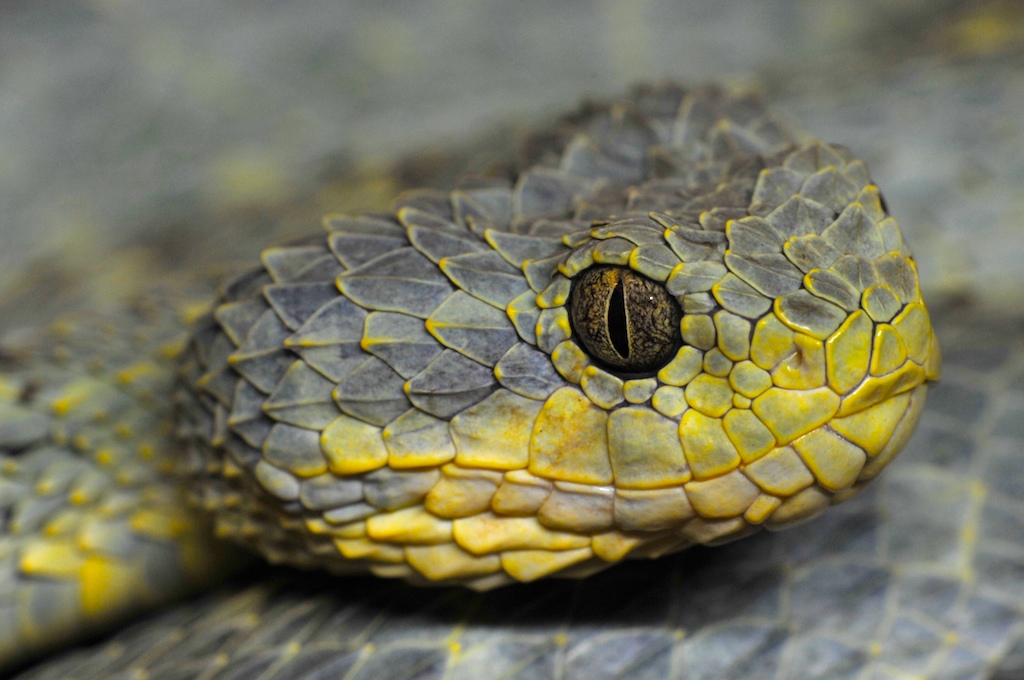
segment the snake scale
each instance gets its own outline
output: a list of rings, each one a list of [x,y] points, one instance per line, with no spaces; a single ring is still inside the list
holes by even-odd
[[[387,214],[327,216],[323,234],[262,251],[261,265],[222,284],[215,307],[159,285],[128,308],[57,322],[46,336],[6,352],[0,386],[0,505],[5,523],[0,552],[0,655],[12,661],[211,581],[246,559],[209,536],[229,537],[276,563],[484,590],[549,577],[587,577],[626,558],[657,557],[698,544],[719,545],[756,532],[799,524],[860,493],[905,445],[923,410],[928,383],[939,378],[939,350],[918,286],[915,262],[864,163],[843,147],[797,137],[746,93],[664,86],[639,88],[621,102],[589,105],[533,139],[523,164],[510,175],[464,180],[453,191],[407,191]],[[347,667],[354,677],[373,677],[373,644]],[[279,658],[269,677],[302,677]]]

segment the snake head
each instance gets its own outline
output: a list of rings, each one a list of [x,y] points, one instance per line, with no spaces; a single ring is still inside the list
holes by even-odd
[[[919,289],[915,264],[894,220],[884,212],[876,187],[866,181],[862,164],[840,148],[815,144],[790,152],[778,166],[760,171],[749,208],[717,208],[688,216],[657,213],[603,224],[566,240],[576,246],[561,262],[551,284],[538,295],[537,345],[550,353],[555,370],[572,385],[557,395],[555,408],[574,430],[585,421],[607,431],[606,447],[566,455],[566,441],[534,454],[530,469],[539,475],[584,484],[609,484],[653,499],[680,487],[699,519],[693,540],[714,541],[756,525],[782,527],[810,518],[834,502],[849,497],[878,474],[904,445],[922,409],[927,382],[939,378],[939,352]],[[650,318],[679,320],[673,334],[658,332],[661,360],[639,372],[609,356],[610,337],[627,350],[634,334],[650,333]],[[644,511],[630,528],[647,530],[669,519]],[[628,291],[630,278],[643,279],[639,294]]]
[[[275,561],[483,588],[553,575],[584,576],[627,557],[657,556],[698,543],[713,544],[804,521],[863,489],[903,448],[922,410],[928,382],[938,378],[940,360],[911,253],[862,163],[842,146],[795,142],[749,97],[668,88],[640,92],[628,103],[592,110],[565,143],[557,163],[525,169],[514,183],[477,183],[449,193],[406,194],[389,215],[329,218],[326,236],[264,252],[261,267],[227,285],[220,306],[198,325],[181,392],[188,452],[181,465],[198,503],[216,513],[219,531],[257,549]]]

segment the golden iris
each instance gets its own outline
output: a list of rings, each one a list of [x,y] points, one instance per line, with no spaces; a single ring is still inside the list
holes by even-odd
[[[590,356],[614,370],[627,373],[643,373],[655,371],[670,360],[681,344],[680,322],[682,314],[679,305],[662,285],[626,267],[598,265],[587,269],[575,277],[569,299],[570,319],[574,332]]]

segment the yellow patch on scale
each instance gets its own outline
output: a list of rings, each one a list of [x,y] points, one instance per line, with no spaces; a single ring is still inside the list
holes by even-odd
[[[773,314],[769,314],[759,320],[755,327],[753,339],[751,343],[750,356],[754,364],[767,371],[771,370],[781,362],[792,354],[794,350],[794,338],[797,334]]]
[[[533,550],[510,551],[502,554],[501,559],[502,568],[511,576],[521,582],[528,582],[536,580],[592,557],[594,553],[590,547],[561,551]]]
[[[466,578],[496,573],[502,568],[499,556],[495,555],[474,556],[453,543],[444,543],[437,545],[411,546],[405,548],[405,556],[409,564],[427,578],[435,581],[449,579]]]
[[[455,462],[462,467],[478,467],[495,470],[511,470],[527,467],[530,455],[530,440],[537,417],[543,406],[539,401],[526,398],[504,390],[499,390],[479,403],[455,415],[448,424],[456,451]]]
[[[38,540],[30,543],[22,549],[18,568],[27,575],[64,579],[74,579],[78,577],[85,562],[85,556],[72,538],[53,540]]]
[[[703,353],[694,347],[685,344],[677,352],[675,357],[658,372],[658,379],[667,385],[679,387],[683,386],[700,374],[703,364]]]
[[[726,433],[721,419],[709,417],[695,410],[689,410],[684,414],[679,426],[679,437],[687,460],[694,477],[699,480],[716,477],[736,468],[740,462],[740,455]]]
[[[903,311],[893,319],[892,325],[899,335],[905,345],[907,353],[910,359],[920,364],[924,364],[928,357],[931,344],[932,333],[929,316],[923,304],[915,302],[907,305]]]
[[[376,542],[368,538],[338,538],[334,539],[335,546],[343,556],[349,559],[367,559],[386,563],[399,564],[404,563],[404,550],[400,547]]]
[[[760,524],[767,520],[782,503],[782,499],[774,496],[766,495],[760,495],[750,506],[743,515],[744,519],[752,524]]]
[[[735,446],[741,458],[746,465],[753,462],[773,449],[776,444],[775,437],[754,413],[749,410],[741,409],[733,409],[727,413],[723,420],[723,424],[726,434]]]
[[[733,392],[727,380],[723,378],[706,374],[702,374],[691,380],[685,390],[685,399],[690,407],[708,416],[715,418],[721,417],[731,408]]]
[[[907,361],[898,369],[880,377],[870,377],[843,399],[842,405],[838,412],[840,417],[852,414],[879,403],[891,397],[914,388],[924,382],[926,378],[925,370],[916,363]]]
[[[608,438],[610,459],[616,487],[630,489],[648,489],[677,485],[689,481],[692,476],[679,441],[677,424],[668,418],[646,409],[628,407],[613,411],[608,420]]]
[[[729,473],[710,480],[690,482],[684,486],[688,499],[697,513],[706,518],[731,518],[742,514],[760,494],[760,490],[737,469]]]
[[[81,604],[83,613],[91,617],[100,617],[136,606],[148,591],[139,568],[131,565],[94,555],[85,560],[81,570]]]
[[[829,386],[838,394],[845,394],[861,382],[868,371],[871,353],[873,324],[867,314],[861,310],[856,310],[847,318],[839,328],[826,342],[826,360]]]
[[[381,468],[388,462],[388,451],[385,445],[379,428],[347,415],[341,415],[323,430],[320,441],[321,449],[328,461],[329,469],[334,473],[340,475],[356,474]]]
[[[849,416],[834,419],[830,424],[832,428],[849,440],[864,449],[870,458],[875,456],[888,444],[896,427],[904,416],[909,403],[910,393],[906,392],[895,396]]]
[[[493,471],[476,469],[464,469],[455,464],[449,464],[441,467],[442,477],[430,490],[424,500],[424,507],[431,513],[439,517],[450,519],[474,515],[487,510],[502,480],[502,474]]]
[[[185,518],[170,514],[166,508],[158,509],[143,509],[133,513],[130,522],[132,529],[142,535],[158,539],[167,540],[179,537],[187,530],[189,523]]]
[[[641,536],[634,534],[627,534],[620,531],[611,531],[593,536],[592,549],[595,555],[606,562],[617,562],[623,559],[642,542]]]
[[[775,449],[753,463],[745,467],[744,473],[765,492],[778,496],[785,497],[791,496],[814,483],[814,477],[804,464],[793,448],[787,446]]]
[[[596,406],[583,394],[574,388],[563,387],[552,394],[547,400],[537,418],[531,435],[529,471],[535,475],[551,479],[588,484],[608,484],[612,482],[612,469],[609,461],[606,431],[607,415],[604,410]]]
[[[856,480],[867,459],[865,452],[854,444],[824,429],[812,431],[793,442],[793,447],[799,454],[820,485],[831,491],[837,491],[847,488]]]
[[[815,389],[801,391],[772,388],[753,401],[752,410],[772,432],[780,444],[787,443],[827,422],[839,409],[840,399],[830,388],[824,387]]]
[[[796,333],[792,339],[794,351],[774,368],[771,373],[773,382],[776,386],[787,389],[800,390],[805,390],[823,386],[826,378],[826,361],[823,342],[802,333]]]
[[[751,361],[743,361],[734,365],[729,377],[729,384],[737,393],[749,399],[754,399],[772,386],[772,375],[764,369],[759,367]]]
[[[907,359],[907,351],[902,339],[893,326],[882,323],[876,328],[870,368],[870,373],[874,376],[884,375],[900,367]]]
[[[121,384],[127,386],[133,385],[139,382],[156,377],[161,377],[165,374],[165,370],[155,363],[148,361],[143,361],[120,370],[115,374],[116,380]]]
[[[556,551],[570,550],[590,545],[589,537],[575,533],[550,530],[542,525],[533,517],[502,517],[489,512],[471,517],[454,520],[453,525],[454,540],[464,549],[475,555],[482,555],[510,550],[537,549]]]
[[[368,518],[366,522],[366,532],[371,539],[383,542],[410,544],[433,544],[446,543],[452,541],[452,522],[436,517],[420,506],[414,506],[395,511],[379,513]]]

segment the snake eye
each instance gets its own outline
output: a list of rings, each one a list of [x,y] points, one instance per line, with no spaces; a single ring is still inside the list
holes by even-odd
[[[680,324],[681,311],[676,301],[663,286],[628,268],[611,266],[595,266],[584,271],[574,279],[569,301],[571,324],[576,335],[590,355],[610,368],[629,373],[641,373],[656,370],[670,359],[681,344]]]

